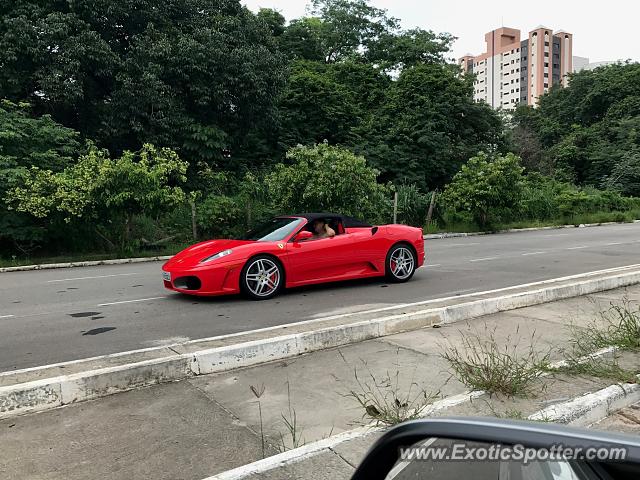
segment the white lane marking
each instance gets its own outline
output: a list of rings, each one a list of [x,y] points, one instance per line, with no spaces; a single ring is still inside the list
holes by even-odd
[[[0,319],[9,318],[14,317],[14,315],[2,315],[1,317],[0,315]]]
[[[607,243],[606,246],[622,245],[624,243],[622,242],[610,242],[612,243]]]
[[[571,247],[565,248],[568,250],[574,250],[588,248],[588,246],[574,246],[576,247]]]
[[[569,236],[569,234],[565,233],[559,233],[557,234],[551,234],[543,235],[544,237],[548,237],[565,236]]]
[[[168,345],[161,347],[151,347],[129,351],[117,352],[117,353],[61,362],[42,366],[30,367],[23,369],[0,372],[0,377],[44,369],[110,358],[117,358],[131,354],[158,351],[168,347],[232,338],[254,333],[259,333],[297,326],[317,323],[357,315],[376,313],[397,309],[431,304],[454,299],[458,299],[490,294],[522,288],[536,286],[606,273],[612,273],[640,267],[639,263],[624,266],[576,274],[568,276],[549,279],[490,290],[433,299],[410,303],[400,304],[368,310],[352,312],[325,317],[316,318],[288,324],[283,324],[251,330],[192,340],[181,344]]]
[[[442,245],[447,247],[462,246],[469,246],[478,245],[481,243],[477,242],[471,242],[467,243],[457,243],[446,245]]]
[[[536,252],[531,252],[523,253],[520,255],[524,256],[527,256],[543,254],[546,252],[542,251],[538,251]]]
[[[486,258],[481,258],[468,260],[471,262],[476,262],[489,261],[494,260],[500,258],[498,257],[484,257]]]
[[[428,267],[438,267],[442,265],[440,264],[428,264],[424,266]]]
[[[93,276],[81,277],[62,279],[50,280],[46,283],[52,283],[72,281],[81,280],[95,279],[113,277],[138,275],[138,273],[123,273],[121,274],[115,274],[107,275]]]
[[[132,303],[148,301],[160,299],[168,298],[168,296],[161,296],[159,297],[153,297],[140,299],[123,301],[113,302],[99,304],[96,306],[101,306],[99,307],[106,306],[124,304],[128,303]]]

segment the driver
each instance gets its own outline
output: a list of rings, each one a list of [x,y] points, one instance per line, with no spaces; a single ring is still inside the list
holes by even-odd
[[[334,230],[328,225],[324,219],[316,219],[313,223],[313,234],[312,240],[335,237],[336,234]]]

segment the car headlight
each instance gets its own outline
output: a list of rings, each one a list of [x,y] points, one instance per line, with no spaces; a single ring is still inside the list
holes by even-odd
[[[226,256],[232,254],[232,249],[228,249],[223,251],[205,258],[200,261],[199,263],[206,263]]]

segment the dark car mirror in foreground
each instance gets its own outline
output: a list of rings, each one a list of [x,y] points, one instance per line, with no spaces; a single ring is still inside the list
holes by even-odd
[[[449,480],[525,480],[640,479],[640,437],[608,433],[600,431],[579,429],[550,424],[476,417],[472,418],[438,418],[408,422],[391,429],[375,443],[353,475],[352,480]]]

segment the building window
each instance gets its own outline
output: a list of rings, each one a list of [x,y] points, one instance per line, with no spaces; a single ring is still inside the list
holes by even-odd
[[[549,74],[548,73],[544,73],[544,78],[548,78],[549,76]]]
[[[545,52],[544,55],[545,57],[549,57],[549,52]]]
[[[544,83],[544,88],[548,88],[549,86],[549,84],[548,83]]]
[[[549,67],[549,63],[547,62],[545,62],[544,65],[544,67]]]
[[[549,46],[550,44],[547,40],[545,43],[545,46]]]

